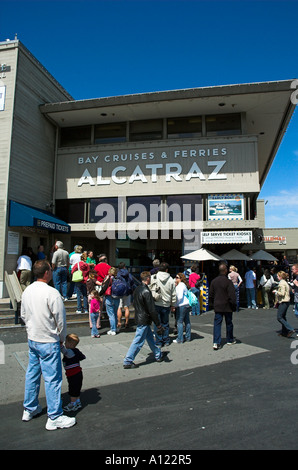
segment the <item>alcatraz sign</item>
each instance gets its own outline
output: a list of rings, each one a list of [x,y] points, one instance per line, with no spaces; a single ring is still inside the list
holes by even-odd
[[[146,145],[133,143],[115,144],[113,148],[106,146],[91,146],[82,154],[80,148],[72,148],[58,149],[56,196],[58,199],[84,197],[93,197],[103,193],[97,190],[104,190],[104,197],[113,197],[139,194],[146,195],[157,194],[159,185],[163,185],[162,193],[169,194],[214,193],[224,193],[231,192],[232,188],[235,193],[243,192],[243,186],[248,191],[254,192],[259,191],[259,185],[256,138],[249,136],[239,136],[227,139],[226,144],[216,139],[206,141],[194,140],[190,144],[183,143],[170,146],[168,141],[162,141]]]
[[[118,166],[112,170],[110,178],[102,178],[102,167],[98,167],[96,178],[91,175],[87,168],[78,182],[78,188],[84,184],[88,184],[91,186],[110,185],[111,181],[116,184],[123,184],[127,183],[132,184],[137,181],[144,183],[148,183],[150,181],[155,184],[162,175],[165,182],[171,182],[172,179],[178,182],[182,182],[182,166],[178,163],[169,163],[165,164],[146,164],[143,168],[139,165],[136,166],[130,175],[127,175],[127,166]],[[214,168],[212,172],[206,177],[202,172],[197,163],[193,163],[184,178],[185,181],[189,181],[193,178],[198,178],[201,180],[227,179],[227,175],[219,172],[227,161],[213,161],[211,162],[207,162],[207,165]],[[149,171],[149,177],[147,174]]]
[[[156,183],[161,176],[166,183],[172,180],[179,182],[183,181],[183,175],[185,181],[189,181],[193,178],[197,178],[201,180],[210,180],[227,179],[227,175],[221,171],[227,161],[224,159],[219,160],[214,158],[227,155],[227,150],[224,146],[223,148],[193,149],[175,150],[171,152],[163,151],[159,153],[154,152],[118,153],[105,155],[103,159],[106,164],[115,163],[113,164],[121,163],[111,170],[110,178],[103,178],[102,173],[103,167],[97,167],[97,172],[96,177],[86,168],[78,182],[79,187],[86,183],[91,186],[100,185],[110,185],[111,181],[116,184],[132,184],[137,181],[144,183],[152,182]],[[206,163],[209,168],[210,174],[206,176],[202,171],[198,162],[192,162],[194,158],[210,157],[211,156],[215,159]],[[170,157],[178,160],[188,158],[190,159],[187,172],[183,171],[182,164],[174,161],[166,163],[146,163],[156,159],[160,161],[166,160]],[[78,157],[78,165],[90,165],[102,161],[99,155],[88,157]],[[129,171],[128,165],[121,162],[141,162],[136,164],[133,169]]]

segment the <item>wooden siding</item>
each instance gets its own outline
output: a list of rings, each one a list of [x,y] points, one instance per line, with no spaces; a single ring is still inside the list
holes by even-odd
[[[21,48],[19,51],[17,81],[15,100],[14,123],[9,184],[9,199],[31,205],[43,209],[52,201],[53,194],[55,147],[55,127],[40,113],[39,106],[45,102],[58,101],[65,98],[48,77]]]
[[[10,199],[42,209],[46,209],[46,205],[52,201],[53,195],[55,148],[55,142],[56,136],[55,127],[40,113],[39,106],[44,103],[70,100],[70,96],[18,40],[0,44],[0,53],[1,63],[7,64],[11,69],[0,83],[6,85],[6,95],[5,110],[0,113],[0,273],[0,298],[5,269],[15,268],[18,255],[6,255],[6,237],[8,222],[8,203]],[[33,239],[39,240],[40,235],[32,234]]]
[[[4,110],[0,112],[0,283],[4,278],[4,254],[6,251],[6,247],[7,207],[7,201],[8,185],[10,161],[11,138],[12,130],[12,121],[14,105],[14,96],[16,72],[17,55],[18,51],[14,48],[4,48],[1,52],[1,63],[6,64],[10,66],[10,71],[5,73],[5,77],[1,78],[0,81],[1,85],[6,87],[5,106]]]

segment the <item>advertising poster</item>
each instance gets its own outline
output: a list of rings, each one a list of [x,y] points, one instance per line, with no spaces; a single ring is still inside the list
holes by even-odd
[[[245,231],[241,230],[236,230],[234,231],[211,231],[207,232],[207,231],[201,233],[201,244],[221,244],[242,243],[252,243],[253,239],[252,238],[252,231],[250,230]]]
[[[243,194],[230,194],[226,195],[208,195],[208,220],[244,220],[244,201]]]

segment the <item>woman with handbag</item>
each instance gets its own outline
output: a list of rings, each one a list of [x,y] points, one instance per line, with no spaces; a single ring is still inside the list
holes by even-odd
[[[72,282],[75,282],[76,286],[77,296],[77,309],[76,313],[82,313],[81,296],[83,300],[83,305],[84,313],[89,313],[88,304],[88,300],[86,284],[88,278],[89,272],[89,266],[86,262],[86,254],[81,254],[81,261],[77,262],[73,267],[71,271],[72,277]]]

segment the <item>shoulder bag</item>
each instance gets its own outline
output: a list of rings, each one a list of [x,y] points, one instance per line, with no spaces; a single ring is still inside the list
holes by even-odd
[[[73,273],[72,278],[72,282],[79,282],[83,281],[83,275],[82,271],[81,271],[79,266],[79,262],[77,263],[78,267],[78,270]]]

